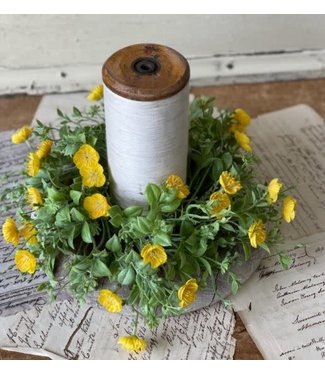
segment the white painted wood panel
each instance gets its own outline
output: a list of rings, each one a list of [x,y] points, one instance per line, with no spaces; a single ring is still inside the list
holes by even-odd
[[[324,76],[324,62],[322,50],[325,50],[325,15],[0,15],[0,94],[21,92],[36,93],[76,91],[86,89],[100,79],[100,68],[103,62],[110,54],[126,45],[141,42],[154,42],[168,45],[178,50],[190,59],[192,71],[192,83],[219,83],[258,80],[289,79],[300,77]]]

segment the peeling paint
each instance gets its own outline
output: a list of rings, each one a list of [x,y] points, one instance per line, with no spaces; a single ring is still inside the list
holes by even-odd
[[[261,82],[283,80],[325,78],[325,50],[311,51],[305,51],[263,54],[248,54],[232,56],[227,55],[218,57],[212,56],[205,57],[199,56],[189,58],[192,85],[197,86],[213,84],[219,85],[237,83]],[[77,64],[58,67],[19,69],[0,68],[0,95],[15,94],[38,94],[86,91],[101,81],[101,64]]]

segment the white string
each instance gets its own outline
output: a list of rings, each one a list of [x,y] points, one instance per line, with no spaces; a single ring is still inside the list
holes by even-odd
[[[124,207],[132,205],[145,205],[144,191],[149,181],[160,185],[169,175],[174,174],[182,177],[185,182],[188,150],[188,121],[189,85],[172,97],[161,100],[148,102],[131,100],[117,95],[104,85],[104,94],[106,129],[107,152],[110,175],[111,191],[118,204]]]

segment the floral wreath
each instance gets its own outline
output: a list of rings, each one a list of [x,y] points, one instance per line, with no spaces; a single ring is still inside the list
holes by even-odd
[[[269,251],[282,241],[280,226],[283,219],[289,223],[295,218],[296,200],[289,194],[277,177],[266,184],[257,183],[254,169],[257,159],[252,151],[251,142],[245,131],[251,120],[244,110],[221,110],[214,116],[212,97],[199,97],[193,101],[190,107],[188,171],[186,184],[179,176],[171,175],[160,185],[149,183],[145,191],[148,209],[144,214],[143,207],[134,206],[123,209],[114,203],[110,193],[106,154],[104,109],[102,102],[83,112],[74,107],[71,116],[57,110],[61,125],[57,128],[38,121],[33,129],[26,125],[11,136],[14,144],[27,143],[31,149],[21,183],[3,190],[1,196],[6,208],[16,206],[16,218],[6,218],[2,228],[4,240],[17,247],[14,262],[19,271],[33,275],[38,268],[47,274],[48,281],[39,286],[38,290],[46,290],[54,299],[59,289],[66,288],[81,302],[89,292],[96,291],[103,280],[108,279],[112,288],[98,290],[98,302],[110,313],[121,312],[125,304],[131,306],[135,314],[133,335],[121,337],[118,342],[126,349],[138,352],[146,347],[144,339],[137,336],[138,314],[142,315],[150,327],[156,326],[160,319],[184,312],[195,300],[199,289],[204,289],[209,281],[217,293],[216,276],[219,272],[230,279],[232,293],[236,293],[240,284],[236,275],[231,268],[242,254],[248,262],[252,251]],[[103,88],[100,84],[89,93],[88,100],[102,101]],[[291,258],[280,250],[278,259],[286,269],[290,266]],[[57,275],[56,268],[65,256],[65,276]],[[128,295],[122,299],[119,289],[128,286]],[[51,134],[52,129],[60,134],[56,140]],[[35,139],[39,140],[38,146],[34,147]]]

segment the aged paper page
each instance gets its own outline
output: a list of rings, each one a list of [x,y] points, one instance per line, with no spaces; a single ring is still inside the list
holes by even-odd
[[[283,224],[283,233],[288,240],[286,245],[294,261],[289,270],[283,270],[275,255],[266,255],[254,275],[232,300],[248,331],[266,359],[325,359],[325,188],[325,130],[324,121],[309,107],[302,105],[262,116],[255,120],[250,130],[256,151],[261,160],[260,172],[267,181],[277,176],[287,185],[297,185],[292,195],[296,197],[298,202],[297,216],[293,224]],[[303,244],[302,248],[294,249],[298,242]]]
[[[120,314],[110,314],[95,306],[87,305],[80,306],[72,298],[50,305],[44,305],[42,301],[33,309],[8,317],[0,318],[0,347],[4,349],[15,350],[36,354],[47,355],[54,359],[62,358],[73,359],[189,359],[197,360],[204,359],[232,359],[235,348],[235,340],[232,336],[235,323],[233,311],[226,309],[222,303],[218,303],[210,307],[169,319],[161,322],[157,329],[151,330],[140,320],[138,330],[138,335],[146,339],[148,345],[146,350],[139,354],[129,354],[117,344],[118,337],[132,334],[132,316]]]

